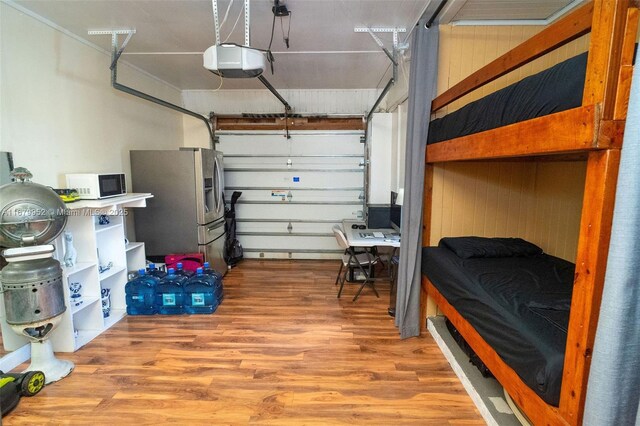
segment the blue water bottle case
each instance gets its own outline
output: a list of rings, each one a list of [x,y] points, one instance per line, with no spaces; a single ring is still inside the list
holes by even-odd
[[[219,304],[217,297],[215,295],[216,283],[216,279],[212,276],[204,273],[202,268],[198,268],[196,274],[188,280],[184,287],[184,311],[188,314],[209,314],[215,312]]]
[[[167,275],[160,281],[156,288],[155,304],[157,313],[165,315],[178,315],[184,313],[184,285],[188,279],[184,276],[178,275],[174,269],[170,268]]]
[[[130,281],[125,286],[125,296],[127,308],[127,314],[132,315],[152,315],[156,313],[155,296],[156,287],[159,281],[156,277],[146,274],[145,269],[139,269],[137,277]]]

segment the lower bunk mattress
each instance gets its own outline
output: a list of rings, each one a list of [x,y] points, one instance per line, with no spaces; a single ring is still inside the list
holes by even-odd
[[[544,254],[521,255],[502,257],[460,257],[441,242],[440,247],[423,247],[422,260],[422,272],[462,317],[466,319],[482,337],[534,392],[538,394],[546,403],[557,406],[559,401],[575,265],[564,260]]]

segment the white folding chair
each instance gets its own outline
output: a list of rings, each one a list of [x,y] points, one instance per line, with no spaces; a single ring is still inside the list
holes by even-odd
[[[353,247],[350,246],[346,237],[342,229],[339,225],[335,225],[332,230],[339,246],[345,250],[341,260],[342,260],[335,284],[336,286],[340,282],[339,292],[337,297],[340,298],[349,269],[357,267],[362,273],[365,278],[353,299],[354,303],[357,300],[364,287],[369,284],[378,298],[379,295],[371,278],[374,265],[380,260],[379,257],[374,255],[368,251],[360,253],[356,253]]]

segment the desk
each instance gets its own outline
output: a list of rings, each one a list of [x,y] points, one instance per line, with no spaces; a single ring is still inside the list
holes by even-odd
[[[373,229],[369,228],[361,229],[352,229],[352,225],[364,225],[362,221],[344,220],[342,226],[349,246],[353,248],[361,248],[367,251],[375,247],[392,247],[393,251],[389,259],[395,255],[400,245],[401,241],[399,235],[394,229],[388,228],[383,228]],[[357,256],[352,258],[365,276],[365,279],[353,300],[356,301],[365,285],[371,286],[377,296],[379,297],[378,293],[375,287],[375,281],[388,280],[393,286],[393,278],[390,263],[388,264],[389,278],[370,278],[364,268],[358,261]],[[384,234],[384,237],[362,237],[360,233],[372,234],[378,232]]]
[[[342,224],[348,242],[350,246],[363,248],[382,247],[392,247],[396,249],[400,247],[400,240],[399,235],[393,228],[383,228],[373,229],[369,228],[363,229],[352,229],[352,225],[364,225],[364,223],[351,220],[344,220]],[[382,238],[370,237],[364,238],[360,236],[360,233],[374,233],[379,232],[383,233],[386,237]]]

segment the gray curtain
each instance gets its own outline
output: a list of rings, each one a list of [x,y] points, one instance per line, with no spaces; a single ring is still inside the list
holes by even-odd
[[[420,313],[421,259],[422,220],[425,162],[425,154],[431,103],[436,92],[438,49],[439,34],[437,25],[425,29],[426,19],[420,21],[414,30],[412,42],[407,120],[404,193],[401,222],[402,232],[398,271],[398,279],[395,323],[399,328],[402,339],[420,335]]]
[[[585,425],[640,425],[640,235],[640,66],[635,65],[619,173],[611,239],[604,289],[589,378],[584,419]]]

